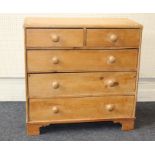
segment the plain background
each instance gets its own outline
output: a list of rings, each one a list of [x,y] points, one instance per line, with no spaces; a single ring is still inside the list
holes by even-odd
[[[144,25],[142,44],[141,57],[140,78],[138,96],[138,101],[155,101],[155,60],[154,62],[155,54],[155,45],[154,47],[155,41],[155,14],[149,14],[145,13],[137,14],[102,14],[92,14],[88,13],[84,14],[77,13],[79,14],[0,14],[0,86],[0,90],[1,94],[0,97],[0,101],[25,101],[25,92],[24,73],[25,69],[24,68],[24,38],[23,25],[25,17],[34,16],[62,17],[95,17],[102,18],[102,17],[106,18],[110,17],[123,18],[129,18],[134,20]]]

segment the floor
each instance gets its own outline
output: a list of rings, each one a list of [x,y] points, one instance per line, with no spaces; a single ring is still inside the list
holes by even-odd
[[[150,141],[155,140],[155,103],[151,102],[145,103],[138,103],[137,107],[136,122],[136,129],[132,131],[126,132],[121,131],[120,128],[121,126],[118,124],[113,124],[112,122],[86,123],[76,124],[54,125],[49,126],[41,129],[41,135],[39,136],[27,136],[25,130],[25,102],[0,102],[0,140],[3,141],[79,141],[134,141],[146,141],[146,140]]]

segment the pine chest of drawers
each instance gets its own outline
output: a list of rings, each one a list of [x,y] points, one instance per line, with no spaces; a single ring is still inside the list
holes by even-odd
[[[63,123],[91,122],[98,121],[113,121],[122,125],[122,130],[130,130],[134,128],[134,123],[136,106],[137,90],[139,67],[140,49],[142,29],[142,25],[128,19],[115,19],[93,18],[27,18],[25,21],[25,49],[26,71],[26,92],[27,96],[26,111],[27,135],[36,135],[40,134],[40,127],[52,124]]]

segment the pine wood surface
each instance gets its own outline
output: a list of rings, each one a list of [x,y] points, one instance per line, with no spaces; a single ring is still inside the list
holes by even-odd
[[[83,29],[29,29],[26,31],[27,39],[26,46],[29,47],[63,47],[82,47],[83,45]],[[51,37],[58,37],[58,40],[53,41],[52,39],[54,39]]]
[[[114,96],[112,97],[106,96],[104,97],[94,97],[76,98],[72,98],[44,99],[30,99],[30,105],[29,110],[30,108],[30,120],[31,122],[40,121],[47,121],[51,122],[55,121],[62,122],[72,121],[80,119],[85,120],[83,119],[89,120],[94,119],[98,119],[105,118],[103,119],[124,118],[132,118],[133,116],[134,102],[134,96],[130,96],[126,97],[122,96]]]
[[[66,27],[72,28],[73,27],[80,27],[97,28],[142,28],[142,25],[132,20],[125,18],[56,18],[38,17],[29,17],[25,19],[24,26],[27,28],[38,28],[36,27],[43,28],[48,28],[55,27],[59,28]]]
[[[28,71],[29,73],[46,72],[77,72],[96,71],[135,71],[137,70],[137,66],[138,50],[136,49],[129,49],[127,50],[28,50],[27,53]]]
[[[27,18],[24,25],[25,31],[25,48],[26,92],[26,115],[27,135],[40,135],[40,127],[58,123],[75,123],[101,121],[111,121],[122,124],[122,130],[126,131],[134,129],[134,124],[136,105],[138,82],[140,59],[140,49],[143,25],[128,19],[122,19],[88,18],[40,18]]]
[[[47,74],[29,74],[28,78],[29,86],[29,98],[42,98],[63,97],[69,97],[88,96],[102,96],[106,94],[123,94],[134,93],[136,82],[135,84],[136,77],[136,73],[134,72],[103,72],[99,73],[99,72],[94,73],[90,72],[92,73],[72,73],[68,74],[68,73]],[[54,83],[58,83],[58,88],[54,88]]]
[[[140,30],[134,29],[88,29],[87,32],[87,38],[86,45],[89,47],[111,47],[115,48],[118,47],[131,48],[135,48],[139,47],[140,37]],[[111,40],[113,35],[116,37],[116,40]]]

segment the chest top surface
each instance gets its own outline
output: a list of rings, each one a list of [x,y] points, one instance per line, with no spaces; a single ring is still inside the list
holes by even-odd
[[[24,23],[24,27],[29,28],[50,28],[54,27],[67,28],[71,28],[69,27],[76,28],[84,27],[89,28],[142,28],[142,25],[132,20],[125,18],[56,18],[38,17],[29,17],[27,18],[26,18]]]

